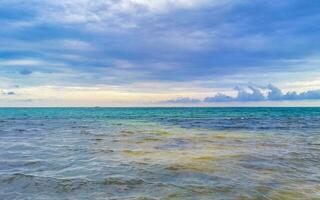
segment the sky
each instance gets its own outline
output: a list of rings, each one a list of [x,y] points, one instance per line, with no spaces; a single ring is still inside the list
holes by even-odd
[[[314,0],[164,0],[0,0],[0,106],[191,106],[320,106],[320,1]]]

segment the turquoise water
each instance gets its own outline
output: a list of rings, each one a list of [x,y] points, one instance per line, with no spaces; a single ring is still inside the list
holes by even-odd
[[[0,199],[143,199],[320,199],[320,108],[0,108]]]

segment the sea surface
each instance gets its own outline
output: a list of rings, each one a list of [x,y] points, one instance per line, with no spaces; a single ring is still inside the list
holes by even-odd
[[[28,199],[32,200],[71,199],[134,199],[138,200],[159,199],[176,199],[259,200],[320,199],[320,108],[0,108],[0,200]]]

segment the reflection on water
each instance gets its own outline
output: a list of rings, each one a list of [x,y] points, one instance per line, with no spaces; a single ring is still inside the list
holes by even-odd
[[[261,114],[264,110],[240,113],[230,110],[220,110],[220,119],[216,111],[194,110],[173,110],[169,111],[159,109],[149,110],[104,109],[103,111],[91,109],[19,110],[0,110],[0,199],[142,199],[295,199],[320,199],[320,141],[319,122],[320,111],[303,111],[307,122],[302,121],[301,111],[269,110],[271,116],[276,116],[273,122],[279,125],[270,125],[271,129],[261,128],[272,122],[271,118],[265,121],[266,114]],[[222,130],[221,124],[232,124],[233,117],[238,119],[239,115],[246,120],[242,128],[229,127]],[[298,123],[313,124],[309,128]],[[285,127],[286,122],[290,125],[286,128],[276,128]],[[194,125],[194,121],[200,121]],[[233,125],[238,126],[237,121]]]

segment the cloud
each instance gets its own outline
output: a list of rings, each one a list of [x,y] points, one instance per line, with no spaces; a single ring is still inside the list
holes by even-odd
[[[183,97],[175,99],[171,100],[167,100],[160,103],[173,104],[194,104],[202,102],[200,101],[202,100],[190,98],[186,97]]]
[[[10,96],[16,95],[16,93],[12,91],[3,91],[1,92],[3,95]]]
[[[23,69],[18,72],[22,75],[29,75],[33,73],[31,70],[27,69]]]
[[[115,25],[125,27],[130,27],[130,23],[134,23],[135,19],[140,17],[154,15],[171,12],[172,11],[182,9],[192,9],[201,7],[205,5],[217,6],[232,3],[237,0],[229,1],[231,0],[158,0],[154,1],[146,0],[68,0],[61,1],[51,0],[41,1],[37,0],[29,0],[27,3],[23,3],[19,0],[4,0],[0,2],[0,6],[13,8],[18,11],[20,10],[31,12],[36,16],[36,20],[31,21],[27,19],[31,17],[27,15],[25,20],[15,23],[15,27],[28,27],[34,25],[54,23],[59,24],[85,24],[94,23],[99,24],[103,23],[111,25]],[[21,18],[23,18],[25,12],[23,12]]]
[[[0,76],[2,72],[10,73],[17,73],[21,75],[28,75],[32,74],[36,72],[45,73],[62,72],[71,71],[72,67],[68,66],[67,63],[61,62],[57,60],[45,59],[24,59],[16,58],[10,59],[12,58],[8,59],[1,59],[0,62]],[[20,77],[15,77],[18,78]]]
[[[284,100],[290,101],[295,100],[316,100],[320,99],[320,89],[318,90],[312,90],[304,92],[299,93],[295,91],[289,92],[288,92],[285,94],[278,88],[270,84],[269,84],[267,88],[269,89],[269,93],[268,94],[267,99],[271,101]]]
[[[267,88],[269,91],[268,95],[268,99],[272,101],[273,100],[281,100],[283,98],[283,94],[281,90],[273,85],[271,84],[270,83],[267,87]]]
[[[42,61],[33,59],[19,59],[15,60],[4,60],[0,61],[0,65],[7,66],[34,66],[41,65],[42,63]]]
[[[19,102],[29,103],[35,101],[32,99],[19,99],[14,101]]]
[[[283,100],[319,100],[320,98],[320,90],[310,90],[312,91],[301,92],[303,93],[291,92],[286,93],[288,94],[283,95],[282,101]]]
[[[204,100],[204,102],[229,102],[234,101],[234,98],[230,96],[224,95],[226,94],[219,93],[213,97],[206,97]]]
[[[42,41],[42,45],[47,48],[49,49],[56,50],[63,50],[67,51],[70,50],[75,52],[80,51],[94,51],[95,49],[90,43],[82,40],[72,39],[61,39],[59,40],[54,40]]]
[[[234,97],[230,96],[220,93],[212,97],[206,97],[203,101],[209,103],[212,102],[254,102],[259,101],[257,102],[266,101],[290,101],[313,100],[320,100],[320,90],[312,90],[304,92],[299,93],[295,91],[284,93],[277,87],[271,84],[264,86],[253,86],[249,85],[249,86],[245,88],[237,87],[234,89],[237,91],[237,95]]]
[[[237,98],[236,96],[237,101],[261,101],[265,100],[265,98],[260,88],[253,86],[248,86],[249,91],[246,91],[245,89],[238,87],[235,88],[238,92]]]
[[[70,0],[60,1],[50,0],[43,3],[41,1],[36,4],[42,8],[42,19],[46,21],[52,21],[57,22],[78,24],[79,23],[101,23],[105,22],[110,23],[114,23],[111,21],[122,22],[120,25],[130,24],[129,20],[136,17],[164,13],[174,10],[181,9],[191,9],[203,6],[209,3],[212,5],[220,5],[230,1],[228,0],[221,1],[213,0],[215,1],[203,0],[159,0],[155,1],[145,0],[120,0],[116,1],[112,0]]]
[[[314,41],[320,41],[319,27],[316,25],[320,18],[318,7],[315,2],[282,0],[280,4],[274,0],[263,0],[256,2],[245,0],[68,0],[61,1],[53,0],[1,0],[0,5],[0,22],[2,26],[0,32],[0,87],[10,89],[8,85],[19,84],[22,88],[49,85],[61,86],[114,87],[134,93],[142,91],[151,94],[166,93],[166,97],[153,97],[147,100],[153,102],[157,99],[171,99],[173,95],[198,98],[209,96],[203,101],[210,102],[283,101],[287,99],[296,100],[308,98],[317,98],[317,92],[299,93],[320,87],[316,82],[312,86],[290,85],[294,82],[319,81],[320,70],[319,65],[320,46]],[[219,92],[236,85],[249,82],[260,83],[274,82],[280,85],[290,84],[286,89],[293,88],[299,92],[284,93],[279,89],[270,85],[262,88],[255,86],[235,88],[235,96],[223,92],[214,96],[210,94],[214,86]],[[195,102],[181,98],[171,102]],[[18,89],[18,94],[25,94]],[[285,17],[280,13],[286,13]]]

